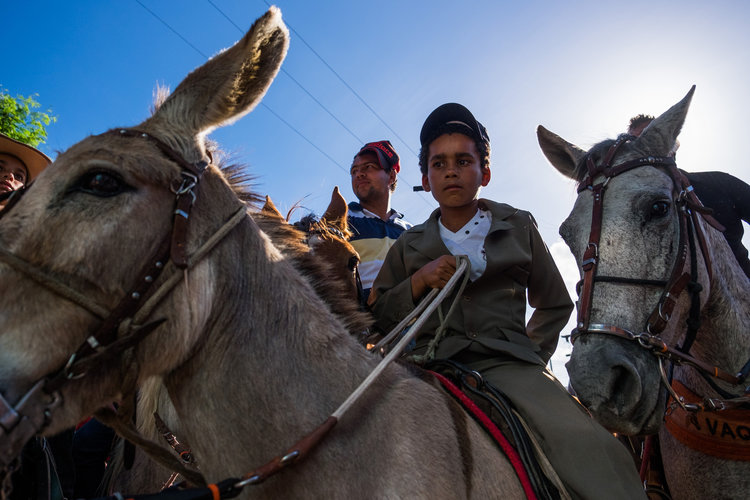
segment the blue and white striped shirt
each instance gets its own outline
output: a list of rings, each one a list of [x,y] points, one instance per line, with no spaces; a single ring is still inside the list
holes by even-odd
[[[387,220],[383,220],[375,214],[365,209],[358,202],[350,202],[348,216],[349,227],[353,234],[350,242],[360,256],[359,272],[366,297],[367,296],[390,248],[401,233],[412,227],[412,224],[404,220],[402,214],[392,209]]]

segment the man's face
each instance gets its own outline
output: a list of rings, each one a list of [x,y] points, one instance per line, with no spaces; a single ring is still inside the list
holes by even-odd
[[[487,185],[490,179],[490,171],[488,167],[483,169],[481,165],[481,159],[473,139],[460,133],[453,133],[440,135],[429,145],[427,174],[422,176],[422,185],[426,191],[431,191],[433,196],[442,207],[459,208],[467,205],[478,198],[479,188]]]
[[[14,191],[24,186],[27,179],[27,170],[23,163],[13,156],[4,153],[0,153],[0,193]]]
[[[352,185],[352,189],[354,193],[360,201],[366,201],[378,197],[389,196],[390,191],[388,187],[392,184],[395,171],[387,172],[380,167],[376,153],[365,152],[355,157],[350,170]]]

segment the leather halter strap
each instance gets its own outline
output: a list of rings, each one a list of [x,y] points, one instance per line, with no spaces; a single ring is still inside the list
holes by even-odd
[[[583,277],[579,294],[579,304],[577,325],[570,339],[574,340],[581,334],[587,332],[590,319],[595,282],[600,281],[657,286],[663,286],[665,290],[650,317],[645,328],[650,333],[657,334],[663,331],[680,295],[691,280],[691,275],[683,271],[689,254],[688,247],[692,242],[692,238],[688,238],[688,221],[696,233],[710,280],[712,268],[704,236],[697,222],[697,213],[701,214],[708,223],[723,231],[722,226],[709,215],[696,196],[686,177],[678,171],[673,157],[661,157],[651,156],[635,159],[611,166],[614,156],[620,147],[634,137],[622,134],[608,150],[602,163],[597,166],[589,155],[587,162],[588,174],[579,186],[578,191],[590,190],[593,194],[592,219],[588,244],[582,259]],[[623,173],[644,166],[662,167],[672,181],[679,194],[675,202],[679,209],[679,245],[678,254],[668,280],[657,280],[597,276],[599,257],[599,245],[601,237],[604,195],[608,184],[611,179]],[[595,179],[601,176],[605,177],[602,182],[594,185]]]
[[[137,324],[139,312],[144,312],[140,320],[144,319],[158,303],[174,286],[179,280],[171,276],[156,289],[157,279],[168,262],[179,269],[185,269],[211,250],[235,226],[247,216],[244,205],[190,258],[186,252],[187,233],[190,210],[195,199],[194,189],[208,164],[204,160],[194,164],[187,163],[182,156],[161,140],[147,133],[135,130],[121,129],[101,134],[144,139],[155,145],[167,158],[181,166],[182,184],[173,190],[176,196],[172,230],[161,242],[155,254],[142,269],[135,286],[110,313],[64,283],[5,249],[0,248],[0,260],[64,298],[82,307],[96,316],[105,319],[73,354],[64,366],[44,376],[13,406],[0,395],[0,471],[7,469],[28,440],[47,426],[52,413],[62,402],[61,388],[69,381],[84,376],[88,370],[135,345],[165,321],[157,320],[145,325]]]
[[[744,379],[738,375],[734,375],[714,365],[709,364],[695,358],[676,348],[669,346],[659,337],[645,332],[639,333],[635,333],[626,329],[610,325],[598,324],[590,324],[586,333],[591,334],[595,333],[613,336],[626,340],[633,341],[637,341],[641,347],[652,351],[676,364],[687,364],[692,366],[701,372],[707,375],[724,381],[734,385],[740,385]]]

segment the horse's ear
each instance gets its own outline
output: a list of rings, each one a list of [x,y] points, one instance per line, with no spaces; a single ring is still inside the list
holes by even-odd
[[[333,190],[331,200],[328,207],[324,213],[323,217],[328,223],[338,225],[341,230],[343,230],[347,228],[348,207],[346,201],[340,193],[338,186],[335,186]]]
[[[277,216],[280,218],[284,218],[280,212],[272,201],[270,196],[266,195],[265,202],[260,212],[270,215]]]
[[[573,144],[568,142],[545,128],[540,124],[537,129],[537,135],[539,144],[544,154],[551,164],[562,174],[572,179],[576,179],[575,172],[575,168],[580,159],[587,153]]]
[[[256,21],[245,36],[232,47],[223,51],[188,75],[150,119],[141,126],[146,129],[155,129],[166,134],[198,136],[204,135],[213,129],[241,117],[253,109],[264,95],[275,77],[287,52],[289,35],[278,8],[272,6],[267,13]]]
[[[680,101],[650,123],[643,131],[636,141],[637,145],[652,154],[662,156],[666,156],[673,152],[677,139],[685,120],[695,89],[695,85],[693,85],[685,97]]]

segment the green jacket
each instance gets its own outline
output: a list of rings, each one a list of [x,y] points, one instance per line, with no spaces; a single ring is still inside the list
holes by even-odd
[[[489,357],[509,356],[532,363],[546,364],[556,348],[560,331],[568,320],[573,306],[561,276],[529,213],[501,203],[480,199],[480,207],[492,212],[492,223],[485,241],[487,264],[485,272],[474,282],[469,282],[449,322],[447,335],[438,346],[435,358],[449,358],[464,350]],[[373,285],[377,298],[372,306],[380,331],[388,332],[415,307],[411,294],[410,276],[423,266],[442,255],[450,254],[439,235],[439,208],[424,222],[403,233],[391,248]],[[438,314],[434,313],[418,335],[415,353],[422,354],[439,325]],[[535,309],[529,321],[525,321],[527,294],[529,305]],[[454,297],[449,295],[441,306],[446,313]]]

